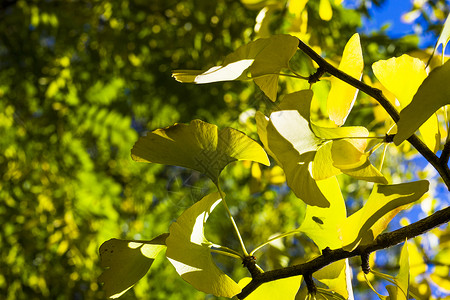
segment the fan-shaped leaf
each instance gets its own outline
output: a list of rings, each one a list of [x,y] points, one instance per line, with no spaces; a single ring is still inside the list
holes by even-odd
[[[214,193],[206,196],[185,211],[170,227],[169,232],[169,236],[166,241],[167,247],[166,256],[175,268],[178,274],[195,288],[206,293],[230,298],[240,292],[241,288],[215,265],[210,251],[211,243],[207,241],[204,235],[204,226],[209,216],[213,210],[221,200],[219,193]]]
[[[374,63],[372,67],[375,75],[385,88],[393,93],[403,108],[407,107],[411,102],[414,96],[427,76],[424,63],[419,59],[407,55],[403,55],[397,58],[392,58]],[[437,151],[439,144],[439,131],[437,118],[432,111],[422,123],[426,122],[421,126],[420,130],[425,143],[432,151]],[[427,106],[429,102],[429,99],[423,100]],[[411,134],[419,127],[418,125]],[[396,136],[395,141],[398,137]]]
[[[230,128],[226,128],[219,131],[217,126],[198,120],[193,120],[189,125],[185,124],[178,124],[162,129],[158,129],[139,139],[134,146],[131,152],[133,160],[144,162],[148,162],[180,166],[200,171],[208,176],[215,182],[216,182],[220,173],[227,164],[237,160],[249,160],[259,162],[266,165],[270,164],[266,153],[260,145],[240,131]]]
[[[245,71],[250,71],[252,77],[255,82],[268,97],[275,102],[278,85],[278,73],[284,68],[288,68],[290,60],[297,50],[298,42],[298,38],[288,35],[275,35],[268,38],[259,39],[241,47],[226,57],[222,65],[213,67],[206,71],[190,70],[177,70],[173,72],[173,77],[180,82],[207,83],[211,82],[224,81],[247,78]]]
[[[345,221],[346,215],[345,203],[341,193],[339,185],[336,178],[334,177],[325,180],[317,181],[318,187],[323,194],[325,199],[329,202],[329,206],[325,208],[314,206],[307,206],[305,217],[303,222],[297,231],[305,233],[321,250],[329,246],[332,249],[341,248],[342,242],[337,232],[338,225]]]
[[[400,207],[411,203],[421,198],[428,189],[429,184],[427,180],[393,185],[375,185],[369,198],[363,207],[358,211],[346,219],[342,224],[341,231],[344,247],[344,249],[351,251],[358,245],[366,234],[370,232],[373,240],[384,228],[378,226],[376,231],[369,232],[375,223],[388,213]],[[370,242],[369,239],[364,241]]]
[[[249,300],[256,300],[289,299],[294,299],[297,292],[301,284],[303,277],[300,275],[272,281],[265,283],[260,286],[248,296],[244,299]],[[239,286],[244,287],[251,281],[252,278],[246,277],[239,280]]]
[[[340,126],[343,125],[355,101],[358,90],[339,79],[333,77],[331,80],[331,89],[328,96],[327,105],[327,109],[330,119],[334,121],[336,125]],[[346,44],[339,67],[340,70],[357,79],[361,77],[364,65],[363,60],[359,34],[354,34]]]
[[[409,105],[400,112],[400,119],[398,123],[398,132],[394,138],[394,143],[398,145],[408,138],[427,120],[441,107],[450,103],[450,61],[447,61],[443,66],[435,68],[423,82],[417,91]]]
[[[129,289],[147,273],[154,260],[157,256],[165,247],[165,241],[168,235],[167,233],[159,236],[149,241],[140,241],[112,239],[107,241],[102,244],[99,250],[101,259],[101,266],[107,269],[99,276],[98,281],[104,283],[103,289],[105,289],[106,297],[113,298],[118,298]]]

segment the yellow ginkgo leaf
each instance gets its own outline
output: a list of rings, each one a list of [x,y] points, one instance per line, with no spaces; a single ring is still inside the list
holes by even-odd
[[[103,289],[105,289],[106,297],[114,299],[119,297],[129,289],[147,273],[150,267],[160,251],[166,248],[165,241],[168,235],[167,233],[159,236],[149,241],[140,241],[112,239],[107,241],[102,244],[99,250],[101,261],[101,266],[107,269],[99,276],[98,281],[104,283]]]
[[[329,0],[320,0],[319,5],[319,15],[322,20],[327,21],[331,20],[333,13],[331,5]]]
[[[248,74],[244,71],[249,71],[254,81],[271,100],[275,102],[277,93],[279,72],[283,69],[289,67],[289,61],[297,50],[298,44],[298,39],[290,35],[274,35],[268,38],[262,38],[240,47],[235,51],[227,56],[222,65],[213,67],[205,71],[193,70],[177,70],[173,71],[173,76],[177,81],[197,84],[240,79],[248,79]]]
[[[431,119],[432,125],[438,126],[435,112],[440,108],[450,103],[450,85],[448,84],[450,81],[450,61],[447,61],[443,66],[435,68],[423,82],[418,89],[417,92],[409,105],[400,112],[400,119],[398,123],[398,132],[394,138],[394,143],[398,145],[408,138],[420,127],[421,134],[422,132],[422,127],[426,125]],[[421,135],[435,141],[436,147],[431,144],[426,143],[431,150],[435,150],[439,145],[439,130],[429,131]]]
[[[333,77],[331,80],[331,89],[328,96],[327,105],[327,109],[330,119],[334,121],[336,125],[340,126],[343,125],[355,101],[358,90],[337,78]],[[346,44],[339,67],[340,70],[357,79],[361,77],[364,65],[360,41],[359,34],[354,34]]]
[[[216,183],[220,173],[227,164],[237,160],[247,160],[259,162],[268,165],[270,164],[267,155],[262,147],[258,143],[241,132],[231,128],[225,128],[219,131],[217,126],[198,120],[194,120],[187,124],[176,124],[172,126],[156,130],[139,139],[136,143],[131,151],[133,160],[137,161],[180,166],[196,170],[205,174]]]
[[[204,236],[204,226],[209,216],[221,200],[220,194],[217,192],[206,196],[185,211],[169,229],[169,236],[166,241],[167,247],[166,256],[175,268],[178,274],[195,288],[206,293],[221,297],[232,297],[240,292],[241,288],[230,278],[217,267],[213,260],[210,249],[212,245]]]
[[[340,227],[344,249],[350,251],[357,247],[361,241],[377,222],[387,214],[399,207],[404,206],[420,199],[428,189],[429,185],[428,181],[418,181],[414,182],[391,185],[375,185],[367,201],[363,207],[345,220]],[[376,232],[372,231],[372,241],[384,228],[378,226]],[[370,240],[365,239],[365,241],[370,242]],[[386,222],[384,225],[387,226]]]
[[[303,276],[299,275],[300,276],[294,276],[265,283],[258,287],[258,288],[245,298],[247,300],[257,300],[288,299],[294,299],[297,292],[301,284]],[[246,286],[252,280],[248,276],[240,280],[238,284],[242,288]]]
[[[427,76],[425,65],[420,59],[412,57],[408,55],[403,55],[397,58],[392,58],[374,63],[372,67],[375,75],[384,87],[394,94],[400,104],[403,109],[410,104],[414,96]],[[432,151],[436,152],[439,146],[439,130],[437,118],[433,111],[426,122],[421,125],[420,131],[425,143]],[[425,106],[429,100],[423,100]],[[396,135],[396,141],[399,139]]]

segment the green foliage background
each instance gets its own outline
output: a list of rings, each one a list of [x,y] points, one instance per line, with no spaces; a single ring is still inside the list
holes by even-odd
[[[238,1],[228,0],[200,1],[189,0],[79,1],[15,1],[11,0],[0,3],[0,221],[0,294],[7,299],[102,299],[102,291],[96,279],[100,273],[98,248],[102,242],[111,238],[149,239],[167,230],[170,224],[186,208],[209,192],[211,187],[207,180],[196,173],[178,168],[135,163],[130,159],[130,150],[140,134],[148,130],[198,118],[222,126],[231,126],[245,131],[253,123],[239,121],[239,114],[249,108],[270,109],[270,101],[253,85],[237,82],[195,86],[178,84],[170,75],[173,69],[194,69],[217,64],[228,53],[256,37],[253,29],[258,10],[251,10]],[[295,227],[305,210],[300,201],[289,201],[293,196],[284,186],[263,190],[264,186],[276,184],[255,179],[254,169],[244,164],[226,170],[232,179],[223,183],[224,190],[234,202],[232,210],[239,213],[236,219],[245,238],[256,243],[276,232]],[[323,22],[318,15],[318,0],[307,3],[309,15],[310,43],[322,46],[327,56],[332,57],[341,52],[347,39],[356,31],[365,9],[364,5],[353,11],[335,5],[333,20]],[[144,298],[159,299],[203,299],[205,295],[194,290],[178,276],[170,265],[158,259],[152,268],[151,275],[140,281],[134,289],[124,295],[124,299]],[[367,67],[376,60],[401,54],[415,47],[416,40],[409,38],[393,41],[381,34],[362,38]],[[302,253],[289,252],[284,248],[272,247],[264,253],[270,267],[284,266],[289,262],[301,262]],[[227,245],[236,243],[234,236],[218,234],[231,231],[228,222],[211,220],[209,239]],[[283,32],[289,26],[285,10],[274,12],[271,28],[273,33]],[[235,275],[244,275],[245,269],[236,264],[227,270]],[[309,71],[313,68],[298,58],[298,70]],[[301,241],[305,249],[313,249],[311,241]]]

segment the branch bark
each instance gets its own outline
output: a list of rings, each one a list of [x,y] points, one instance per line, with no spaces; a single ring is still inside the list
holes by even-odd
[[[257,274],[248,285],[244,287],[240,294],[237,295],[238,299],[243,299],[246,297],[263,283],[294,276],[311,274],[334,262],[344,259],[357,256],[366,255],[372,252],[394,246],[403,242],[408,239],[418,236],[434,228],[450,221],[450,207],[448,207],[414,223],[394,231],[388,233],[380,234],[371,244],[360,245],[352,251],[343,250],[342,248],[329,251],[326,253],[308,262],[301,264]]]

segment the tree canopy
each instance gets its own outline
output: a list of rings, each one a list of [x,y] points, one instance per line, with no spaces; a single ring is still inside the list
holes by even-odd
[[[103,299],[110,296],[126,299],[146,299],[232,297],[261,299],[283,295],[288,299],[304,299],[316,289],[323,297],[349,297],[352,288],[358,300],[373,292],[402,298],[406,290],[419,299],[438,299],[450,293],[448,254],[450,250],[448,218],[450,175],[447,162],[450,155],[449,130],[449,62],[437,52],[444,50],[449,38],[448,6],[445,1],[417,1],[404,19],[424,32],[435,34],[436,48],[418,49],[418,34],[391,38],[382,29],[369,35],[357,34],[363,19],[370,16],[370,6],[383,6],[385,0],[357,1],[351,5],[339,0],[296,0],[132,1],[10,0],[0,3],[0,171],[0,222],[0,294],[7,299],[61,299],[74,298]],[[406,232],[407,227],[422,219],[432,232]],[[393,246],[410,238],[401,248]]]

